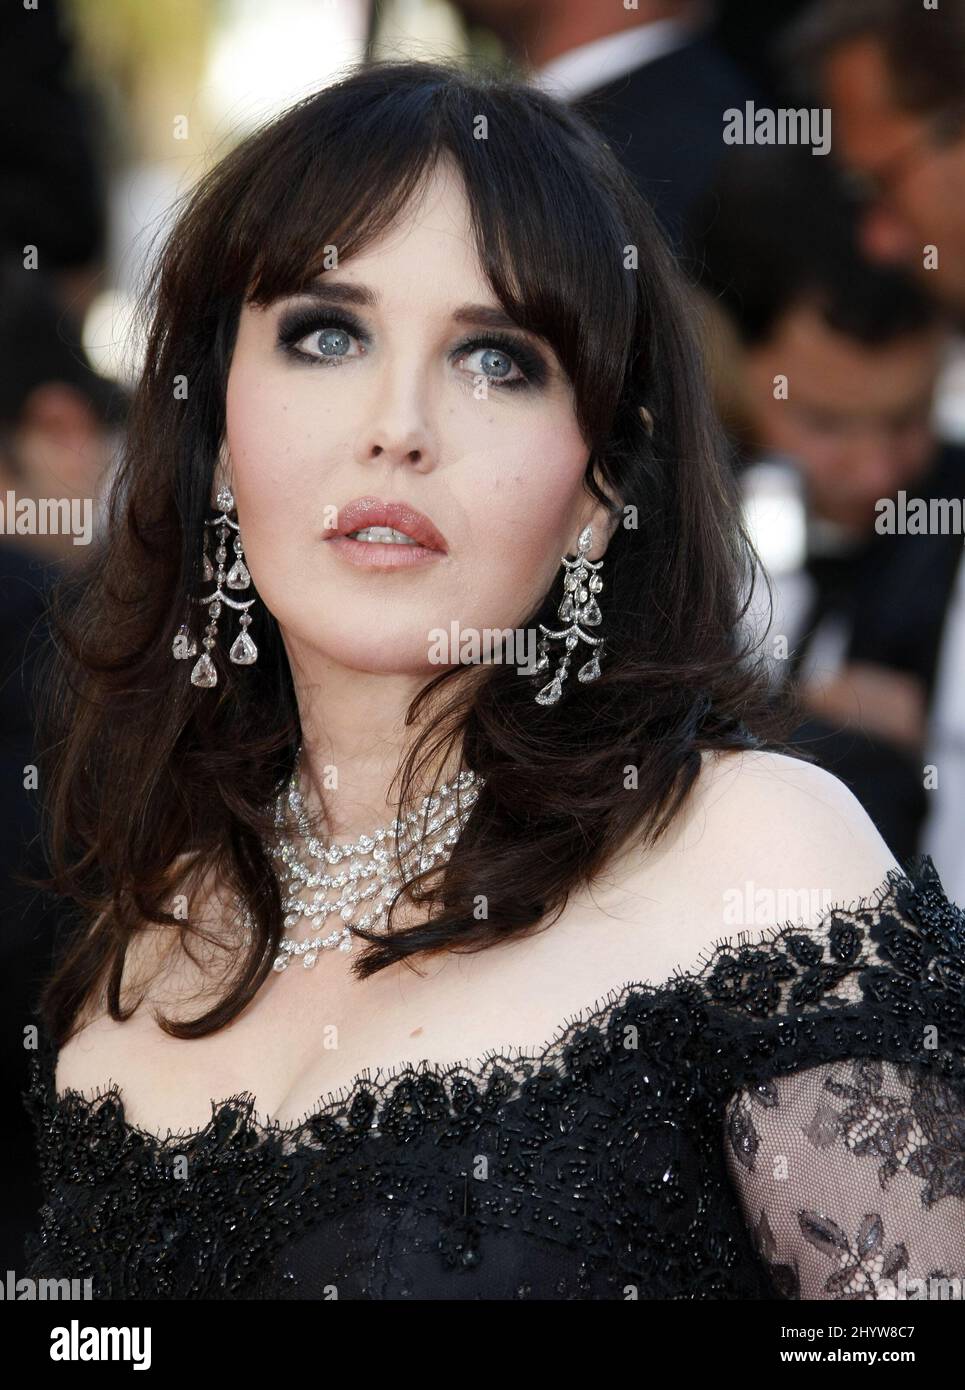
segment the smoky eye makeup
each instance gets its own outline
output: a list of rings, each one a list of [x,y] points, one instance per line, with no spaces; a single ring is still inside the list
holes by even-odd
[[[341,366],[343,361],[358,359],[306,352],[299,344],[306,338],[329,329],[342,331],[357,339],[364,347],[370,347],[372,340],[371,335],[358,318],[345,308],[332,309],[310,305],[290,307],[280,315],[277,328],[277,343],[280,350],[296,362],[316,366]],[[452,349],[449,357],[455,362],[475,350],[488,349],[508,356],[522,375],[504,380],[484,373],[467,373],[468,377],[481,376],[490,384],[502,390],[543,387],[549,379],[550,369],[544,357],[524,337],[506,332],[481,330],[469,334]]]
[[[282,313],[278,322],[278,345],[293,356],[305,360],[315,361],[319,359],[298,349],[297,344],[304,338],[327,329],[340,329],[354,336],[366,347],[370,342],[370,335],[358,319],[349,311],[342,309],[335,311],[308,306],[290,308]]]

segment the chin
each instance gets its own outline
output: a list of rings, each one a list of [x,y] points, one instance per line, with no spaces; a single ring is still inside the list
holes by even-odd
[[[319,640],[316,645],[318,650],[331,660],[349,669],[374,674],[420,676],[428,680],[441,671],[444,666],[429,662],[427,653],[428,643],[422,629],[408,636],[395,632],[381,640],[374,626],[369,626],[360,618],[358,627],[346,634],[342,640]]]

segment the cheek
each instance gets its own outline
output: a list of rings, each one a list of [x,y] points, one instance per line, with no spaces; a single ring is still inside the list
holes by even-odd
[[[847,443],[832,436],[814,439],[810,445],[803,448],[802,453],[806,469],[814,484],[824,490],[844,493],[849,490],[850,470],[848,464]]]
[[[462,598],[468,601],[461,620],[472,626],[512,623],[534,607],[559,572],[562,554],[575,554],[581,514],[588,499],[583,484],[589,453],[571,417],[552,421],[522,422],[500,448],[485,451],[457,485],[462,509],[467,521],[468,549],[460,559]]]
[[[317,546],[325,523],[324,504],[332,488],[326,488],[323,463],[325,456],[317,438],[319,426],[300,405],[299,396],[268,369],[251,367],[243,360],[232,366],[226,390],[226,440],[231,459],[231,477],[247,562],[260,597],[268,610],[286,627],[298,628],[305,595],[311,593],[317,579]]]
[[[298,393],[292,392],[289,384],[269,371],[256,371],[243,364],[231,367],[226,394],[226,430],[228,445],[240,489],[265,489],[277,485],[311,455],[313,434],[317,429],[317,410],[313,413],[302,406]]]
[[[299,535],[316,533],[325,527],[325,504],[336,500],[334,451],[331,447],[332,425],[303,392],[293,391],[290,380],[263,368],[255,369],[241,365],[230,373],[226,393],[226,440],[231,459],[233,487],[246,542],[256,564],[258,553],[283,544],[289,547]]]

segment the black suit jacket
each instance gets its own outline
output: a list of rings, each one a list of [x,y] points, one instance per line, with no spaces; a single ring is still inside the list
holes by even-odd
[[[709,39],[699,37],[577,99],[571,107],[592,121],[601,131],[656,212],[675,251],[685,251],[684,230],[690,212],[711,185],[719,162],[729,148],[723,144],[724,112],[758,96],[757,88]]]

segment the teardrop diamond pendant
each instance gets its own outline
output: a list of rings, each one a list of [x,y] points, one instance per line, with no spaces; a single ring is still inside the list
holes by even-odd
[[[546,686],[542,688],[535,698],[538,704],[545,705],[551,705],[556,703],[562,696],[562,687],[560,677],[557,676]]]
[[[206,651],[200,658],[193,669],[191,675],[191,683],[198,687],[209,688],[217,685],[217,671],[211,658]]]
[[[257,656],[257,649],[246,633],[241,633],[236,639],[229,651],[230,660],[236,664],[246,665],[255,663]]]
[[[232,646],[229,653],[230,660],[236,664],[245,665],[253,664],[257,658],[257,648],[247,632],[247,628],[251,621],[249,615],[246,613],[241,616],[240,623],[242,629]]]
[[[235,562],[227,576],[226,583],[227,587],[236,590],[244,589],[250,586],[250,574],[243,561],[239,558]]]

